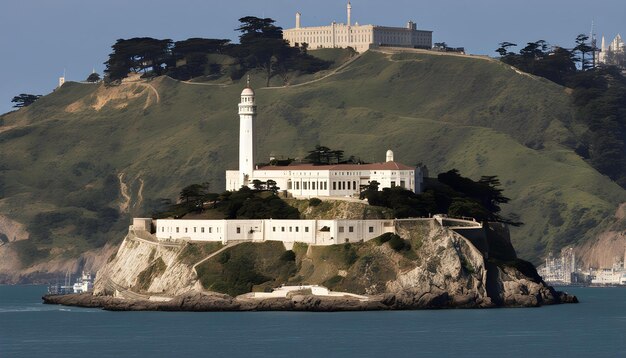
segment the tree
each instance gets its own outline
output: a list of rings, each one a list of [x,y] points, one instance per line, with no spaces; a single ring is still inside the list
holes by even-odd
[[[328,164],[329,154],[330,156],[332,152],[331,148],[317,144],[313,150],[309,151],[305,159],[310,163],[315,165]]]
[[[267,189],[268,190],[275,194],[280,190],[280,187],[278,187],[276,182],[274,180],[270,179],[266,181],[266,185]]]
[[[589,41],[589,36],[583,34],[579,34],[576,38],[576,47],[573,49],[581,54],[580,60],[581,66],[581,70],[584,71],[587,69],[589,62],[586,58],[586,54],[595,50],[587,44],[588,39]]]
[[[10,102],[15,103],[12,108],[21,108],[29,106],[41,97],[43,97],[41,95],[25,94],[23,93],[19,95],[14,97]]]
[[[109,60],[105,62],[106,66],[105,73],[108,82],[120,80],[126,77],[130,71],[136,72],[143,71],[145,75],[149,69],[157,76],[163,74],[167,66],[175,66],[174,60],[171,54],[171,50],[173,42],[169,39],[156,39],[148,37],[141,37],[143,38],[118,39],[112,47],[113,51],[109,56]]]
[[[220,64],[209,63],[207,55],[212,54],[219,54],[226,53],[229,48],[229,44],[230,40],[223,39],[189,38],[190,39],[175,42],[172,49],[172,60],[176,62],[175,67],[170,66],[167,71],[167,75],[180,80],[187,80],[204,75],[208,69],[210,73],[216,73],[220,71]]]
[[[187,186],[183,188],[179,194],[179,199],[187,204],[192,203],[196,204],[201,203],[202,199],[209,193],[209,182],[205,182],[200,184],[192,184]]]
[[[307,54],[307,45],[303,43],[300,47],[290,47],[288,42],[282,39],[282,28],[274,25],[275,20],[268,18],[261,18],[250,16],[239,19],[241,25],[236,30],[240,32],[240,45],[232,50],[231,54],[236,56],[244,67],[249,69],[256,68],[262,69],[266,75],[266,86],[269,86],[270,79],[279,74],[286,84],[288,81],[288,72],[293,70],[311,73],[330,67],[330,62],[318,59]]]
[[[95,72],[93,72],[87,77],[86,82],[95,83],[95,82],[99,82],[100,80],[101,79],[99,74]]]
[[[470,210],[477,213],[481,212],[476,205],[468,202],[468,199],[481,206],[489,215],[481,219],[500,222],[515,226],[519,226],[523,224],[511,218],[506,218],[500,215],[501,209],[500,205],[507,203],[511,200],[503,195],[503,189],[500,188],[501,184],[497,176],[482,176],[478,182],[472,180],[461,176],[458,170],[453,169],[449,171],[438,175],[438,181],[449,186],[455,191],[466,197],[457,207],[458,212],[465,210]],[[453,203],[459,199],[453,199]]]
[[[513,51],[512,53],[507,50],[511,47],[515,47],[518,45],[517,44],[509,42],[503,42],[498,45],[501,46],[497,49],[495,51],[499,53],[501,57],[504,57],[508,55],[514,55]]]
[[[252,182],[254,190],[261,191],[265,187],[266,183],[260,180],[256,179],[255,178]]]

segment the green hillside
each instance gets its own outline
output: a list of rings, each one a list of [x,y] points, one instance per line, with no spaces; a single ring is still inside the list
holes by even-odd
[[[525,225],[512,231],[513,241],[521,256],[536,262],[545,251],[588,239],[596,228],[608,223],[619,203],[626,200],[626,191],[590,167],[572,151],[585,128],[574,121],[574,112],[566,89],[546,80],[518,73],[506,65],[486,59],[411,53],[393,55],[370,51],[326,78],[311,83],[278,88],[260,88],[265,81],[261,74],[251,74],[259,111],[257,124],[258,161],[266,161],[269,155],[301,157],[318,142],[368,161],[383,161],[386,149],[394,149],[396,160],[411,165],[424,162],[432,175],[457,167],[464,176],[498,175],[511,202],[504,210],[518,214]],[[72,256],[85,249],[103,244],[106,240],[120,240],[131,216],[145,216],[161,197],[174,198],[180,188],[188,184],[209,181],[213,192],[224,189],[224,170],[237,167],[238,129],[237,105],[243,82],[226,85],[215,83],[189,84],[162,77],[149,82],[127,83],[117,87],[69,83],[29,107],[3,116],[0,137],[2,165],[0,213],[33,229],[31,244],[19,243],[20,249],[37,259],[37,248],[52,249],[49,254]],[[115,212],[124,201],[119,177],[131,196],[127,214],[120,215],[112,229],[108,224],[116,220]],[[293,80],[293,84],[322,77],[323,73]],[[342,56],[325,53],[326,59]]]

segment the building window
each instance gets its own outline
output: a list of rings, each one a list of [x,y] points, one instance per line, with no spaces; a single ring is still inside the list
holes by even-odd
[[[179,227],[176,227],[176,233],[179,233]]]
[[[196,231],[196,227],[193,228],[194,233],[198,232]]]
[[[350,233],[354,232],[354,227],[353,226],[349,226],[349,231]]]
[[[273,229],[273,232],[276,232],[276,227],[271,228]]]
[[[291,190],[292,188],[292,182],[290,181],[288,181],[288,190]]]
[[[309,233],[307,232],[309,232],[309,227],[305,227],[305,232]]]
[[[299,190],[300,188],[300,183],[298,182],[295,183],[296,187],[296,190]]]
[[[188,233],[188,229],[189,228],[185,227],[185,233]]]
[[[285,227],[281,227],[281,232],[285,232]]]
[[[353,181],[353,190],[356,190],[357,188],[357,186],[356,181]]]
[[[236,228],[236,233],[239,234],[241,233],[241,228],[239,227]]]
[[[348,181],[347,189],[350,190],[351,188],[351,183],[352,182]]]
[[[374,227],[372,226],[371,225],[368,229],[369,233],[373,233],[374,231]]]
[[[289,227],[289,232],[292,232],[292,227]]]
[[[316,182],[312,182],[311,185],[312,183],[312,190],[315,190],[316,188]]]
[[[403,180],[400,181],[400,186],[403,188],[407,187],[406,186],[406,182]]]
[[[205,233],[205,228],[203,227],[201,227],[201,233]]]
[[[295,232],[299,232],[299,227],[296,226],[295,228]]]
[[[335,181],[333,181],[332,184],[333,190],[337,190],[337,184],[336,186],[337,182]]]
[[[340,233],[343,233],[344,231],[344,227],[342,226],[341,225],[338,229],[339,234]]]
[[[164,232],[164,227],[162,227],[162,232]]]
[[[212,233],[212,227],[209,227],[209,231],[208,229],[209,233]]]
[[[395,187],[396,186],[396,182],[395,181],[391,181],[391,187]]]

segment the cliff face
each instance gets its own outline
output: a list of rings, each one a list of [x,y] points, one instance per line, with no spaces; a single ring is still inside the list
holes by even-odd
[[[220,244],[158,244],[147,232],[129,233],[117,252],[97,275],[94,295],[99,296],[115,296],[124,298],[162,300],[176,296],[216,292],[227,293],[232,297],[252,291],[264,291],[282,285],[315,284],[327,286],[333,290],[367,295],[373,300],[393,309],[455,307],[534,306],[559,302],[559,295],[541,281],[531,265],[520,260],[504,261],[487,257],[463,236],[431,220],[415,223],[399,223],[396,229],[402,238],[375,239],[365,243],[314,247],[296,243],[291,254],[287,254],[282,243],[272,242],[231,244],[225,247]]]
[[[116,291],[124,297],[125,292],[131,299],[134,293],[150,295],[154,294],[175,296],[185,292],[191,290],[196,279],[195,274],[189,265],[185,265],[179,256],[185,245],[159,245],[148,233],[141,233],[129,232],[115,254],[109,258],[108,262],[97,274],[94,286],[94,295],[113,295]]]

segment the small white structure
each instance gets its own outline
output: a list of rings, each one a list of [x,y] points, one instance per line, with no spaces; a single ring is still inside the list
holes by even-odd
[[[243,295],[245,296],[257,299],[276,298],[287,298],[290,293],[297,293],[300,291],[306,291],[310,290],[312,295],[328,297],[350,297],[362,300],[368,300],[368,296],[359,295],[346,292],[336,292],[332,291],[326,287],[317,285],[301,285],[299,286],[283,286],[276,288],[271,292],[253,292]]]
[[[81,276],[74,284],[72,288],[74,293],[82,293],[89,292],[93,290],[93,283],[91,273],[83,271]]]
[[[133,223],[131,227],[131,229],[139,231],[146,231],[151,232],[152,220],[151,218],[133,218]]]
[[[254,124],[256,116],[255,94],[248,81],[248,86],[241,92],[241,100],[238,107],[240,119],[239,148],[239,170],[226,170],[226,190],[231,191],[239,190],[243,186],[252,187],[255,179],[264,182],[271,180],[275,181],[278,187],[295,197],[335,197],[356,196],[373,181],[379,182],[379,190],[398,186],[418,193],[422,191],[423,173],[421,167],[410,167],[394,161],[394,154],[390,149],[386,153],[386,162],[367,164],[342,164],[328,165],[296,164],[285,166],[276,166],[272,165],[256,167]]]
[[[349,1],[347,7],[347,24],[332,22],[330,26],[301,27],[301,13],[297,11],[296,16],[295,28],[283,30],[283,39],[287,40],[291,45],[307,43],[310,49],[325,48],[345,48],[349,46],[360,52],[366,51],[372,46],[386,46],[420,48],[432,48],[432,31],[418,30],[415,22],[409,21],[405,27],[389,27],[373,25],[361,25],[352,23],[352,7]]]

